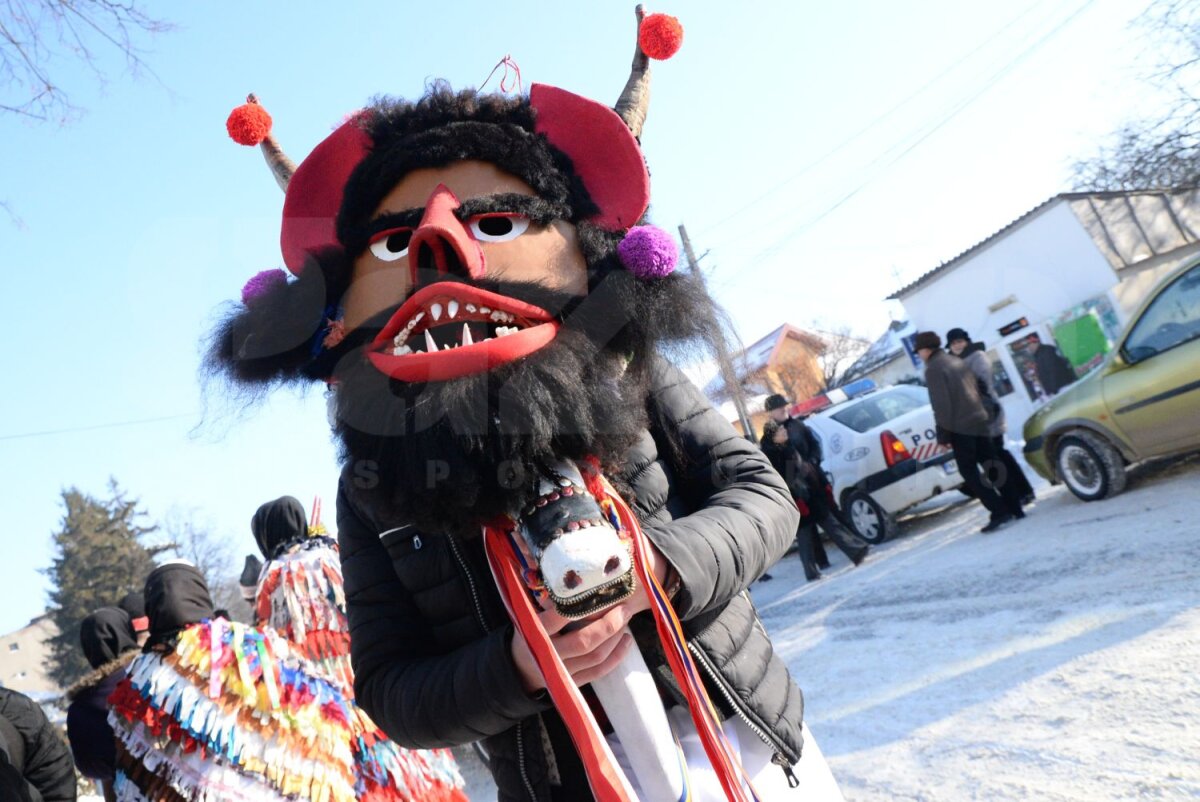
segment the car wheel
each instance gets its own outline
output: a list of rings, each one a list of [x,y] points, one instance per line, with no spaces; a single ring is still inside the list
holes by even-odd
[[[859,537],[871,544],[880,544],[891,536],[894,525],[892,518],[870,495],[860,490],[852,490],[844,496],[842,505],[847,521]]]
[[[1086,431],[1077,431],[1060,439],[1055,450],[1055,464],[1057,473],[1074,495],[1085,501],[1101,500],[1121,492],[1126,486],[1126,473],[1123,460],[1119,452],[1103,437]]]

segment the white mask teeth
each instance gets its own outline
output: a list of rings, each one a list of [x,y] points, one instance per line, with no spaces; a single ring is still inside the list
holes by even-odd
[[[401,346],[397,347],[393,350],[393,355],[398,356],[402,356],[414,353],[413,349],[406,345]]]
[[[433,321],[438,321],[441,317],[443,310],[441,303],[433,303],[429,308],[430,313]]]
[[[452,319],[457,316],[459,309],[459,303],[455,300],[450,300],[447,304],[447,312],[448,318]]]
[[[496,336],[501,337],[508,336],[520,330],[516,327],[500,326],[496,328]]]
[[[468,323],[464,323],[462,330],[461,344],[465,346],[474,344]]]
[[[466,311],[473,314],[478,311],[477,307],[474,304],[468,303],[465,306]]]
[[[490,314],[492,310],[489,307],[481,306],[478,310],[480,314],[485,315],[485,316]]]
[[[424,331],[425,342],[428,352],[433,353],[438,351],[438,347],[429,330]]]

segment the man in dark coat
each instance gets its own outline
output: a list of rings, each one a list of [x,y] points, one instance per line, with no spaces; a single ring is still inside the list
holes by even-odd
[[[67,733],[76,767],[82,775],[99,783],[107,799],[115,776],[116,760],[114,733],[108,721],[108,698],[126,674],[126,667],[137,656],[138,644],[130,619],[123,609],[106,606],[87,616],[81,624],[80,634],[83,651],[93,670],[67,690]]]
[[[332,412],[345,466],[338,495],[338,523],[358,701],[398,743],[417,748],[483,741],[501,800],[586,800],[592,796],[565,720],[551,704],[527,639],[516,633],[491,574],[481,529],[508,526],[540,499],[540,481],[559,464],[594,466],[627,498],[648,541],[645,565],[666,588],[703,681],[726,726],[745,729],[743,765],[768,787],[795,781],[815,795],[833,784],[814,743],[802,735],[802,698],[761,624],[745,591],[791,545],[798,517],[788,489],[760,450],[740,437],[662,353],[720,336],[712,300],[692,277],[671,272],[678,254],[667,232],[644,225],[650,182],[638,141],[648,102],[647,60],[639,50],[618,111],[552,87],[534,86],[526,98],[454,92],[439,84],[418,102],[386,101],[363,111],[324,141],[294,172],[273,161],[287,185],[283,237],[285,260],[298,277],[256,279],[216,335],[210,364],[245,388],[319,379],[333,382]],[[576,686],[608,674],[635,645],[652,669],[667,706],[684,701],[653,630],[647,594],[640,592],[569,630],[553,608],[541,614],[551,648]]]
[[[0,687],[0,791],[15,792],[14,799],[36,802],[73,802],[76,798],[76,779],[70,751],[39,705],[31,699],[13,690]]]
[[[1014,483],[1004,482],[1000,493],[980,476],[981,465],[1002,465],[989,431],[990,418],[984,406],[974,374],[963,362],[942,350],[940,337],[933,331],[916,333],[914,340],[915,349],[925,363],[925,378],[935,419],[938,443],[952,447],[960,473],[971,494],[981,502],[990,513],[989,522],[981,529],[985,533],[992,532],[1014,519],[1024,517]]]
[[[1031,335],[1029,342],[1029,349],[1033,355],[1038,381],[1049,396],[1054,396],[1065,387],[1077,380],[1076,372],[1055,345],[1042,343],[1036,335]]]
[[[801,418],[789,415],[787,398],[779,394],[773,394],[766,399],[764,406],[771,420],[787,429],[789,445],[797,452],[804,465],[803,479],[809,487],[808,495],[800,504],[802,516],[801,527],[818,526],[857,567],[869,553],[869,545],[855,534],[842,522],[832,490],[821,464],[823,457],[820,442]],[[820,567],[828,568],[828,561],[824,560]],[[767,436],[764,429],[763,440]]]
[[[1023,506],[1033,503],[1035,499],[1033,488],[1020,465],[1005,445],[1006,415],[995,389],[991,365],[984,352],[984,343],[972,342],[966,330],[956,327],[947,331],[946,342],[949,353],[962,359],[976,377],[979,393],[989,416],[989,431],[995,451],[999,455],[1003,470],[991,478],[998,487],[1004,482],[1015,482],[1015,491],[1020,498]]]

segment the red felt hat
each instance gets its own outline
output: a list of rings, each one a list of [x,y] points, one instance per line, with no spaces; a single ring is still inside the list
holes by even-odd
[[[649,175],[637,140],[619,115],[605,105],[555,87],[537,84],[531,87],[530,102],[536,113],[535,130],[570,158],[573,166],[599,211],[590,221],[610,230],[621,230],[636,224],[649,204]],[[307,255],[337,244],[335,222],[347,181],[354,169],[371,150],[372,142],[363,125],[363,112],[350,119],[322,141],[294,172],[287,186],[281,233],[281,246],[285,264],[294,275],[302,271]]]

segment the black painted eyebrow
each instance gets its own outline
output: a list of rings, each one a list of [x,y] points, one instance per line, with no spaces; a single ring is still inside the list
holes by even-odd
[[[500,213],[508,213],[519,214],[529,218],[534,224],[545,225],[556,219],[570,219],[569,210],[564,205],[549,202],[539,197],[515,193],[501,193],[472,198],[465,200],[455,212],[456,217],[464,221],[479,214]]]
[[[380,231],[396,228],[416,228],[424,215],[424,208],[414,208],[396,212],[386,212],[368,222],[364,229],[366,236],[368,240]]]

